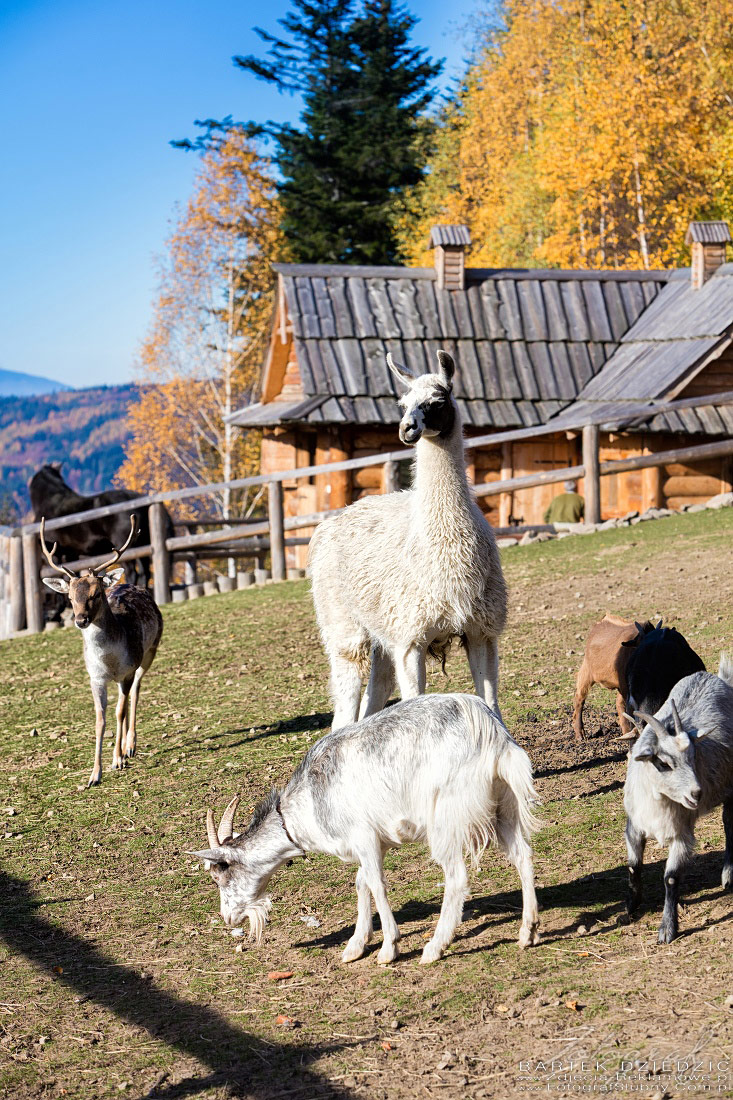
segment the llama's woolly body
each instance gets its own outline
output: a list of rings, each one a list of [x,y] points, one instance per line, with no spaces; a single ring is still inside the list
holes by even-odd
[[[452,429],[446,438],[424,434],[417,440],[413,489],[360,501],[320,524],[311,541],[310,564],[317,619],[329,657],[357,663],[362,678],[376,647],[389,654],[415,647],[421,650],[446,643],[454,637],[495,640],[505,627],[507,595],[496,542],[467,482],[460,417],[453,398],[447,393],[455,414]],[[410,396],[426,402],[439,382],[438,376],[426,375],[412,382]]]

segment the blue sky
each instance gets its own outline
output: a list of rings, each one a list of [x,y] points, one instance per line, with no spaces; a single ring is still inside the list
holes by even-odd
[[[134,357],[147,328],[155,285],[155,256],[162,253],[176,203],[186,201],[195,168],[195,156],[171,148],[168,140],[195,134],[194,118],[223,117],[297,120],[298,102],[232,67],[231,56],[261,51],[254,24],[276,31],[275,21],[289,9],[288,0],[272,0],[267,4],[227,0],[26,0],[0,2],[0,93],[3,151],[0,161],[0,368],[43,375],[78,387],[126,381],[134,377]],[[443,86],[462,72],[471,44],[470,24],[482,0],[413,0],[408,6],[420,19],[413,38],[435,57],[447,57]]]

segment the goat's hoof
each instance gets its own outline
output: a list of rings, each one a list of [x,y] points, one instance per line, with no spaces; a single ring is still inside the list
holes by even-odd
[[[101,781],[101,776],[92,775],[89,780],[87,785],[87,789],[94,786],[98,786]]]
[[[669,924],[663,921],[659,928],[658,935],[658,944],[669,944],[678,936],[678,929],[675,925]]]
[[[431,941],[424,947],[421,957],[420,962],[423,965],[428,965],[436,962],[443,956],[443,949]]]
[[[726,864],[723,868],[721,879],[721,884],[724,889],[733,889],[733,865]]]
[[[365,944],[357,943],[352,944],[350,941],[344,950],[341,957],[343,963],[347,964],[357,960],[363,956],[365,948]]]
[[[377,956],[377,960],[380,965],[385,966],[391,964],[397,958],[398,952],[396,944],[392,944],[384,943]]]
[[[533,924],[528,927],[523,926],[520,930],[518,943],[521,948],[525,949],[531,946],[535,946],[539,944],[541,940],[538,924]]]

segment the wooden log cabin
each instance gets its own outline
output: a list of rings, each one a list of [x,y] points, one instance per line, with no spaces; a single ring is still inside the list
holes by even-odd
[[[435,369],[437,348],[446,348],[457,360],[455,391],[468,436],[557,424],[556,434],[469,450],[469,474],[477,484],[581,463],[582,423],[601,422],[600,461],[662,451],[732,435],[733,408],[714,404],[645,418],[644,409],[657,401],[733,390],[733,264],[725,264],[725,249],[731,239],[727,223],[692,223],[686,236],[692,252],[692,268],[664,271],[471,269],[465,263],[471,240],[466,226],[435,226],[431,235],[435,268],[276,264],[278,292],[272,336],[262,376],[260,401],[233,414],[233,424],[262,429],[262,473],[348,459],[398,448],[398,388],[386,365],[387,352],[416,372]],[[732,487],[729,458],[628,472],[602,478],[601,511],[604,519],[653,506],[697,503]],[[286,516],[341,507],[367,494],[383,492],[383,471],[378,466],[283,483]],[[481,499],[488,521],[496,526],[539,523],[559,486],[549,485]],[[290,565],[304,565],[305,548],[290,549]],[[402,484],[409,484],[409,469],[401,470]]]

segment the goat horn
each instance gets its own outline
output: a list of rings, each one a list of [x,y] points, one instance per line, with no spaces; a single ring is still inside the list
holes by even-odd
[[[132,513],[130,518],[131,526],[130,532],[125,542],[121,548],[114,550],[114,557],[94,568],[93,573],[97,575],[110,566],[116,563],[124,552],[129,546],[137,530],[137,518],[135,513]]]
[[[676,736],[686,732],[681,722],[675,702],[671,699],[671,707],[673,715]]]
[[[641,719],[653,729],[658,734],[668,735],[668,731],[662,722],[647,713],[637,710],[635,712],[635,716]]]
[[[217,833],[213,811],[210,808],[207,812],[206,824],[207,828],[207,835],[209,844],[212,849],[221,847]]]
[[[53,560],[53,556],[57,549],[57,543],[54,542],[53,547],[49,550],[45,541],[45,516],[40,519],[40,528],[39,535],[43,554],[51,568],[57,572],[65,574],[68,578],[75,579],[75,574],[70,571],[60,564],[56,564]]]
[[[232,836],[233,828],[234,816],[237,810],[240,800],[240,796],[235,796],[227,806],[221,819],[218,832],[224,840]]]

